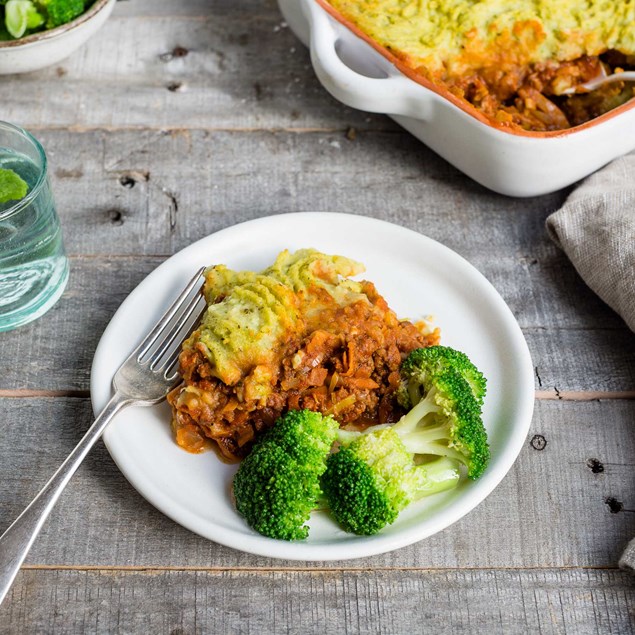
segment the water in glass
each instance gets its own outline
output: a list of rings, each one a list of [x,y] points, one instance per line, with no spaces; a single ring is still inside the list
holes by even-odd
[[[32,158],[21,152],[0,145],[0,168],[14,170],[28,185],[28,194],[23,200],[0,203],[0,331],[5,331],[30,321],[41,315],[52,306],[62,293],[68,274],[68,265],[64,252],[61,231],[47,175],[42,173],[47,164],[38,166]]]

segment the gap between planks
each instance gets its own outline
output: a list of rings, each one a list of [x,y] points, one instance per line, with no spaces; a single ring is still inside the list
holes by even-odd
[[[61,397],[72,398],[80,398],[82,399],[90,397],[90,390],[43,390],[23,389],[21,390],[0,390],[0,398],[57,398]]]
[[[543,401],[553,400],[582,402],[608,400],[635,400],[635,391],[584,391],[580,392],[551,390],[553,391],[542,390],[535,391],[535,399]],[[84,399],[90,397],[90,390],[50,390],[20,389],[14,390],[8,389],[0,390],[0,398],[71,398]]]
[[[535,391],[535,396],[537,400],[551,400],[574,401],[589,401],[612,400],[620,399],[631,400],[635,399],[635,391],[583,391],[579,392],[571,391],[561,391],[554,389],[552,390],[541,390]]]
[[[100,132],[118,133],[123,132],[160,132],[168,134],[177,134],[185,132],[258,133],[266,132],[273,133],[311,134],[319,133],[324,134],[345,133],[351,126],[335,127],[231,127],[199,126],[190,127],[151,125],[146,124],[138,125],[107,126],[101,125],[41,125],[36,124],[28,126],[29,131],[44,132],[67,132],[80,134]],[[356,129],[361,132],[383,134],[406,134],[403,129],[390,129],[366,127]]]
[[[38,571],[94,571],[131,573],[138,572],[144,573],[171,572],[196,572],[219,573],[227,572],[268,574],[269,573],[353,573],[374,571],[389,572],[421,572],[486,571],[545,571],[549,570],[568,571],[622,571],[616,566],[555,566],[481,567],[409,567],[405,566],[399,567],[382,566],[378,567],[348,567],[344,566],[334,567],[278,567],[270,566],[256,567],[236,566],[226,567],[182,566],[134,565],[98,565],[28,564],[22,566],[21,570]]]

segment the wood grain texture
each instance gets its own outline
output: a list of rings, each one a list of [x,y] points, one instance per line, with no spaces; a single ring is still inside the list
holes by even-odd
[[[635,533],[635,441],[631,424],[635,416],[635,401],[616,400],[608,402],[538,402],[531,431],[514,467],[495,491],[475,510],[448,529],[417,544],[389,554],[352,561],[351,566],[371,569],[414,567],[614,567],[624,546]],[[28,559],[29,565],[218,567],[223,568],[310,567],[315,565],[251,556],[202,539],[169,520],[142,499],[125,480],[101,443],[90,455],[71,482],[38,538]],[[19,514],[72,448],[92,420],[90,405],[86,399],[52,398],[0,400],[0,437],[12,442],[0,444],[0,533]],[[323,563],[324,568],[339,567],[338,563]]]
[[[465,633],[512,634],[516,633],[596,635],[625,635],[634,626],[635,588],[629,575],[618,571],[556,570],[541,571],[474,570],[470,571],[313,571],[309,572],[243,571],[186,572],[174,571],[123,572],[109,571],[22,571],[0,613],[0,633],[38,633],[53,635],[84,633],[164,633],[172,635],[203,633],[340,634],[344,632],[366,634],[423,633],[448,634]]]
[[[3,118],[34,129],[54,127],[91,128],[253,128],[334,129],[347,123],[356,127],[397,128],[389,119],[346,108],[328,95],[315,78],[307,51],[285,25],[275,3],[204,2],[158,2],[125,2],[117,6],[113,15],[88,44],[57,66],[27,75],[3,77],[3,93],[13,97],[3,104]],[[177,46],[187,50],[187,55],[169,55]]]
[[[238,6],[230,0],[189,0],[185,2],[181,0],[119,0],[115,10],[114,17],[142,17],[149,19],[160,17],[171,17],[186,16],[194,19],[214,15],[223,16],[241,11],[249,15],[266,13],[271,13],[277,9],[276,0],[242,0]]]
[[[210,131],[190,129],[163,131],[91,131],[83,133],[47,129],[37,133],[49,153],[52,178],[69,252],[74,255],[168,255],[209,234],[242,221],[278,213],[312,211],[344,212],[382,218],[411,228],[446,244],[477,264],[500,257],[500,277],[524,276],[537,269],[556,280],[561,276],[565,259],[545,235],[544,219],[564,202],[565,192],[529,199],[511,199],[488,191],[468,179],[404,131],[363,133],[350,142],[343,131],[297,133],[285,131]],[[541,302],[538,289],[525,302]]]

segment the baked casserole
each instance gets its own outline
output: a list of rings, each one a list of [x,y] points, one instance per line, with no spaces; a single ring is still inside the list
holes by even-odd
[[[226,459],[239,459],[247,453],[253,440],[287,410],[308,409],[332,415],[341,424],[367,425],[395,421],[401,415],[394,394],[399,384],[399,368],[404,358],[414,349],[439,343],[439,332],[424,322],[416,324],[398,318],[371,282],[349,279],[365,270],[361,264],[342,256],[328,256],[309,248],[292,253],[283,251],[271,266],[260,273],[249,271],[235,272],[220,264],[205,271],[204,293],[208,306],[200,326],[184,344],[180,357],[180,366],[183,383],[167,397],[173,411],[172,424],[177,443],[189,451],[202,451],[212,440]]]
[[[411,77],[424,79],[448,90],[452,95],[471,104],[491,122],[502,128],[533,131],[563,130],[586,122],[627,102],[635,96],[634,83],[614,82],[588,93],[565,94],[570,90],[596,77],[603,71],[609,74],[635,68],[635,3],[630,0],[518,0],[514,2],[498,0],[318,0],[328,11],[397,62]]]

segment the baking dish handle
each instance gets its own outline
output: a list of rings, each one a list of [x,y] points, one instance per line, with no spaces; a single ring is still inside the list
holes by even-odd
[[[337,50],[340,37],[335,27],[335,23],[328,13],[313,0],[306,0],[303,4],[312,28],[310,42],[311,60],[315,71],[322,84],[334,97],[348,106],[369,112],[374,112],[425,119],[431,103],[430,92],[426,88],[407,78],[395,69],[394,73],[388,72],[386,78],[373,78],[360,74],[343,62]]]

